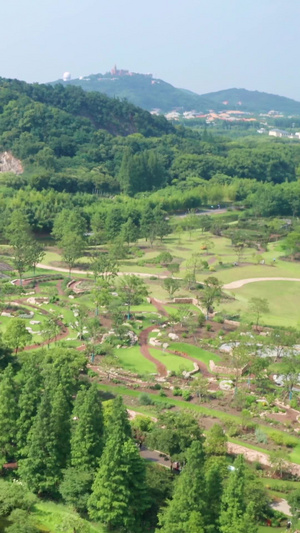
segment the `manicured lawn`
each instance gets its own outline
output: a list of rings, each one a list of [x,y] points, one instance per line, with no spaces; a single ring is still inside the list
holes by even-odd
[[[36,525],[42,528],[42,531],[48,531],[46,532],[56,533],[61,525],[64,519],[68,516],[78,516],[69,508],[61,504],[56,504],[52,502],[40,502],[34,506],[33,517],[36,522]],[[107,531],[103,526],[95,524],[86,523],[90,526],[90,533],[106,533]],[[72,533],[73,530],[71,528],[65,532],[68,533]]]
[[[119,360],[121,367],[132,372],[144,375],[152,373],[156,373],[156,366],[152,362],[148,360],[141,354],[139,346],[132,346],[134,347],[117,349],[116,348],[115,353]]]
[[[173,355],[174,354],[165,353],[159,350],[154,349],[150,349],[151,355],[157,359],[166,366],[169,371],[173,371],[177,372],[185,370],[189,371],[193,370],[194,367],[192,362],[179,356]]]
[[[223,308],[227,311],[236,312],[240,311],[243,321],[249,322],[254,317],[249,314],[249,300],[254,297],[264,298],[268,300],[269,304],[270,312],[266,314],[262,317],[262,323],[267,325],[286,326],[296,326],[299,320],[300,283],[300,282],[282,281],[267,281],[265,282],[257,282],[248,284],[240,288],[229,291],[236,299],[225,304],[221,304],[219,308]]]
[[[220,356],[202,349],[202,348],[192,345],[185,343],[173,343],[169,346],[170,350],[179,351],[183,352],[197,359],[205,364],[209,367],[209,361],[212,360],[217,363],[221,359]]]

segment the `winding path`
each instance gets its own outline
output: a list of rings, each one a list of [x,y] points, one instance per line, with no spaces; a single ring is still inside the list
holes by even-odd
[[[247,284],[256,282],[275,281],[287,281],[300,282],[300,278],[275,277],[268,277],[264,278],[252,278],[237,280],[223,285],[223,289],[231,290],[240,288]]]
[[[168,373],[166,366],[152,356],[149,350],[148,341],[148,336],[151,331],[157,327],[156,324],[145,329],[140,333],[139,338],[140,349],[141,353],[144,357],[150,361],[155,364],[158,373],[160,377],[166,377]]]

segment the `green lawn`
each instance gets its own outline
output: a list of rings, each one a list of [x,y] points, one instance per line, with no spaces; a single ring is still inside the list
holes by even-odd
[[[152,373],[156,373],[156,366],[152,362],[148,360],[142,355],[140,350],[140,346],[132,346],[134,347],[117,349],[116,348],[115,353],[119,360],[121,367],[132,372],[144,375]]]
[[[220,356],[202,349],[202,348],[190,344],[184,343],[173,343],[169,345],[170,350],[179,351],[183,352],[195,358],[204,363],[208,368],[209,364],[209,361],[212,360],[216,363],[221,360]]]
[[[249,322],[254,317],[249,314],[249,300],[254,297],[264,298],[268,300],[269,304],[270,312],[266,314],[262,317],[262,323],[269,325],[282,326],[297,326],[300,316],[299,304],[300,298],[300,282],[282,281],[268,281],[264,282],[256,282],[248,284],[238,289],[227,291],[237,299],[227,302],[226,304],[222,303],[219,307],[231,312],[240,312],[243,321]]]
[[[56,533],[61,525],[66,516],[77,516],[70,508],[61,504],[56,504],[52,502],[42,502],[42,501],[35,505],[33,513],[33,517],[38,527],[41,527],[41,530],[46,532]],[[107,531],[103,526],[86,522],[90,527],[90,533],[106,533]],[[65,531],[68,533],[72,533],[74,529],[70,529]]]
[[[177,372],[185,370],[190,371],[194,368],[192,361],[190,361],[179,356],[171,354],[158,350],[152,348],[149,350],[152,356],[154,357],[166,366],[169,371],[173,371],[177,373]]]

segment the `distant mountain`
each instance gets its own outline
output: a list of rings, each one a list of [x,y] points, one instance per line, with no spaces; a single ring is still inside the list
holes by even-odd
[[[198,113],[205,113],[210,110],[219,111],[228,109],[252,112],[256,114],[269,112],[275,110],[286,115],[300,115],[300,102],[284,97],[257,91],[251,91],[236,88],[200,95],[186,89],[176,88],[170,84],[160,79],[153,78],[151,74],[143,74],[133,73],[123,70],[119,70],[115,67],[110,73],[102,74],[93,74],[75,79],[66,78],[50,83],[54,85],[61,82],[66,86],[73,85],[82,87],[86,91],[96,91],[115,98],[124,99],[149,111],[157,109],[164,113],[176,110],[184,112],[193,110]]]
[[[200,113],[204,113],[212,107],[217,105],[209,101],[204,97],[190,91],[176,88],[170,84],[162,80],[154,78],[150,75],[132,73],[124,74],[95,74],[76,79],[63,81],[62,79],[52,83],[52,85],[62,82],[65,86],[72,85],[79,86],[88,91],[95,91],[103,93],[111,97],[116,97],[122,99],[126,99],[133,104],[149,111],[157,109],[164,113],[177,109],[181,111],[195,110]],[[117,71],[117,73],[122,73],[125,71]]]
[[[258,91],[251,91],[244,89],[231,88],[231,89],[223,90],[202,95],[206,99],[214,103],[215,106],[223,105],[223,108],[234,109],[238,109],[255,113],[267,113],[273,109],[286,115],[300,115],[300,102],[281,96]]]

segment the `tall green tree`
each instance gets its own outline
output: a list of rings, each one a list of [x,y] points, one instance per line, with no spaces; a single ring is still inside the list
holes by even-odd
[[[7,327],[3,337],[8,346],[15,350],[16,355],[18,352],[18,350],[23,348],[31,342],[32,336],[30,332],[26,328],[26,323],[24,319],[18,318],[13,318],[9,323]]]
[[[103,450],[103,434],[104,430],[103,425],[102,405],[99,396],[98,386],[95,382],[88,390],[83,389],[78,392],[74,405],[72,416],[71,449],[71,465],[75,467],[80,467],[84,469],[96,469]]]
[[[17,208],[11,215],[10,223],[6,229],[6,235],[9,242],[13,249],[13,260],[15,267],[18,272],[20,280],[20,284],[22,285],[22,276],[30,264],[31,260],[31,252],[34,241],[28,221],[25,215]]]
[[[107,435],[108,435],[103,453],[92,489],[92,493],[88,503],[90,517],[94,520],[99,520],[104,523],[110,528],[123,528],[127,531],[140,531],[142,516],[147,507],[145,472],[145,465],[134,442],[128,434],[128,420],[124,415],[124,409],[121,401],[116,400],[108,417]]]
[[[166,508],[162,510],[159,516],[159,524],[160,528],[157,531],[164,533],[189,533],[193,531],[200,533],[205,533],[206,517],[208,503],[206,500],[204,463],[205,461],[203,446],[200,440],[192,443],[191,447],[187,452],[187,462],[176,484],[172,499],[168,502]]]
[[[21,479],[26,482],[29,488],[34,492],[41,494],[48,494],[55,495],[58,489],[58,485],[61,478],[61,474],[59,466],[58,449],[58,445],[51,415],[52,408],[51,401],[51,396],[49,390],[44,391],[41,401],[28,438],[28,453],[27,458],[20,461],[19,467],[19,471]]]
[[[127,309],[128,317],[130,317],[131,310],[131,306],[140,304],[143,300],[148,294],[147,288],[143,279],[137,276],[132,274],[133,275],[125,275],[119,280],[118,289],[118,293],[122,303],[126,305]]]
[[[0,461],[3,463],[13,458],[16,453],[17,428],[16,427],[18,416],[18,399],[16,383],[14,377],[14,371],[12,365],[8,365],[4,371],[0,376]]]
[[[24,363],[22,370],[22,374],[21,389],[18,403],[19,415],[17,422],[17,435],[18,455],[23,457],[27,455],[27,441],[30,430],[37,412],[38,405],[41,399],[42,381],[41,370],[37,362],[32,357],[28,362]]]
[[[220,517],[220,529],[221,533],[257,533],[258,529],[254,513],[254,507],[252,502],[246,503],[246,492],[247,488],[246,481],[246,468],[243,456],[239,456],[234,463],[234,470],[230,473],[228,481],[223,493]]]

